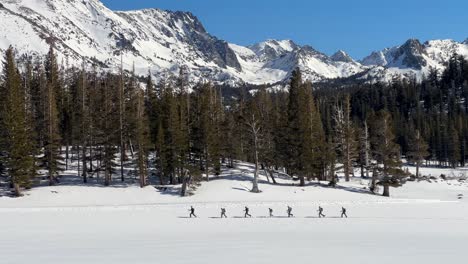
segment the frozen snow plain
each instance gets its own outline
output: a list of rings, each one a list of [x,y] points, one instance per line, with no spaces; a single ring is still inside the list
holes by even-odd
[[[282,186],[274,186],[266,183],[263,178],[260,186],[263,192],[259,194],[249,193],[252,168],[241,163],[237,169],[227,171],[218,179],[202,184],[194,196],[183,198],[174,195],[176,190],[159,191],[150,186],[142,190],[135,186],[117,186],[108,188],[67,184],[59,186],[35,188],[19,200],[0,196],[0,263],[16,264],[21,263],[97,263],[101,264],[140,263],[336,263],[464,263],[468,241],[468,183],[455,181],[411,182],[399,189],[391,189],[393,198],[386,198],[365,193],[366,183],[356,179],[349,183],[340,182],[340,187],[336,189],[327,188],[312,182],[306,187],[292,187],[289,180],[279,180]],[[188,219],[188,209],[192,204],[196,209],[198,219]],[[253,217],[248,219],[243,218],[243,206],[249,206]],[[320,204],[325,210],[326,218],[317,219],[317,208]],[[339,218],[341,206],[347,207],[349,219]],[[219,219],[220,207],[226,207],[229,219]],[[286,205],[292,206],[295,218],[286,218]],[[277,217],[267,218],[269,207],[273,208]],[[440,172],[425,168],[422,173],[435,175]],[[458,199],[460,194],[466,198]]]

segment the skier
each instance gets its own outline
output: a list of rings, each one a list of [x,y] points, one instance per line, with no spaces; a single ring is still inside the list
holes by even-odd
[[[222,217],[227,218],[226,211],[226,209],[225,208],[221,208],[221,218],[224,218]]]
[[[273,209],[271,208],[269,208],[269,216],[272,217],[273,217]]]
[[[326,216],[323,214],[323,209],[320,205],[318,210],[319,214],[319,218],[324,217]]]
[[[347,219],[348,218],[346,212],[346,208],[342,207],[341,217],[342,219],[344,215]]]
[[[245,214],[244,217],[247,218],[247,216],[250,217],[252,216],[249,214],[249,208],[246,206],[244,210]]]
[[[293,217],[295,216],[292,214],[292,207],[288,206],[287,208],[288,218]]]
[[[195,215],[195,209],[192,205],[191,208],[189,210],[190,214],[190,218],[192,218],[192,216],[196,218],[198,217]]]

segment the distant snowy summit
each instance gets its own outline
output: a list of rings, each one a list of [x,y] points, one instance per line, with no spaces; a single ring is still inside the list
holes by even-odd
[[[289,78],[292,71],[298,67],[302,70],[304,78],[313,82],[325,81],[338,78],[351,78],[368,82],[391,80],[396,76],[421,78],[431,67],[443,69],[450,56],[455,53],[468,57],[468,39],[461,43],[451,40],[439,40],[429,41],[423,44],[413,38],[400,46],[377,51],[360,61],[356,61],[345,52],[341,50],[331,56],[322,53],[309,46],[300,46],[290,40],[269,40],[246,47],[228,43],[209,34],[199,20],[192,13],[164,11],[157,9],[148,9],[136,11],[112,11],[96,0],[4,0],[0,6],[0,51],[4,51],[9,45],[13,45],[20,54],[28,54],[32,56],[42,56],[46,54],[51,43],[55,46],[61,62],[66,65],[81,65],[82,61],[92,62],[107,70],[115,71],[119,68],[121,56],[126,69],[131,69],[134,64],[138,74],[145,75],[150,68],[157,80],[177,75],[182,66],[187,69],[192,82],[208,80],[231,85],[250,84],[273,84],[282,83]]]

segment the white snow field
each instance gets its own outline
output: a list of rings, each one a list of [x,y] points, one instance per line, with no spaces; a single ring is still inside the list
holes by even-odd
[[[19,199],[0,197],[0,263],[12,264],[23,263],[42,263],[53,264],[87,263],[111,264],[130,263],[293,263],[425,263],[464,263],[468,244],[468,183],[456,180],[436,180],[407,183],[404,187],[391,190],[392,198],[386,198],[369,194],[365,189],[368,183],[356,178],[350,183],[340,182],[337,189],[327,188],[316,182],[309,182],[307,187],[292,186],[292,181],[279,179],[279,186],[272,186],[262,177],[260,187],[263,192],[259,194],[248,193],[252,176],[252,166],[240,163],[235,169],[224,171],[220,178],[201,185],[193,196],[184,198],[177,197],[177,188],[161,192],[153,187],[141,189],[131,184],[104,188],[97,184],[86,186],[73,183],[73,177],[64,178],[60,186],[35,188]],[[195,207],[198,218],[188,219],[188,210],[191,205]],[[317,208],[320,204],[325,210],[326,218],[317,219]],[[347,207],[349,219],[339,218],[341,206]],[[433,169],[423,169],[423,174],[436,176],[441,170]],[[244,206],[250,206],[252,218],[243,218]],[[220,207],[226,207],[228,219],[219,219]],[[286,209],[288,205],[293,207],[294,218],[286,218]],[[273,208],[276,217],[268,218],[268,208]],[[449,176],[452,172],[443,170]]]

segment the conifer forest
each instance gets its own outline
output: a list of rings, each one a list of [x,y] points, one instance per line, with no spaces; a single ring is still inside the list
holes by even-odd
[[[467,159],[468,121],[468,62],[461,56],[453,55],[444,71],[433,70],[420,82],[409,79],[395,79],[389,83],[335,84],[314,84],[304,81],[298,68],[294,71],[284,89],[273,89],[267,86],[243,86],[234,88],[214,84],[208,80],[191,85],[183,66],[178,75],[155,82],[150,71],[147,76],[137,76],[134,72],[121,70],[115,73],[102,70],[98,65],[83,64],[81,68],[67,67],[57,61],[53,46],[43,59],[33,60],[26,56],[19,57],[12,47],[3,54],[3,70],[0,83],[0,173],[17,197],[24,191],[46,183],[52,186],[60,183],[61,173],[73,163],[78,163],[78,174],[85,185],[92,178],[106,187],[135,177],[141,187],[152,184],[161,186],[182,184],[181,195],[185,196],[190,186],[220,176],[222,166],[233,167],[236,160],[256,164],[252,192],[258,192],[257,175],[261,169],[275,182],[276,172],[282,172],[303,187],[310,178],[329,182],[329,186],[336,186],[336,172],[341,169],[347,182],[352,176],[372,179],[371,191],[377,186],[383,186],[383,196],[389,196],[391,187],[399,187],[409,176],[418,178],[420,166],[463,167]],[[416,173],[411,175],[401,167],[403,161],[418,167]],[[131,174],[124,173],[124,166],[132,168]]]

